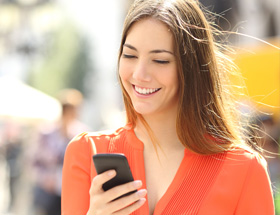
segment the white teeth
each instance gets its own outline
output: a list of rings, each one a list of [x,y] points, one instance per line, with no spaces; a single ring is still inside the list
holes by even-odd
[[[159,90],[159,88],[140,88],[136,86],[135,85],[135,90],[140,94],[146,95],[149,94],[153,93]]]

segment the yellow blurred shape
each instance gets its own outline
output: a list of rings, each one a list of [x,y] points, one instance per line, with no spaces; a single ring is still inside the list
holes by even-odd
[[[270,114],[272,114],[275,118],[279,119],[280,115],[280,48],[280,38],[274,38],[273,40],[269,40],[270,45],[263,43],[253,47],[246,47],[241,51],[238,52],[236,57],[235,62],[239,68],[245,85],[245,89],[240,89],[240,99],[242,100],[250,98],[250,102],[252,102],[257,110]],[[242,85],[239,79],[233,79],[233,83],[237,85]]]

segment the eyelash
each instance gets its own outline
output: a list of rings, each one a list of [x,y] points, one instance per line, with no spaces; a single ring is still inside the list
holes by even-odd
[[[131,55],[123,54],[123,57],[126,58],[130,59],[135,58],[137,57],[133,55]]]
[[[170,61],[160,60],[154,60],[154,62],[161,64],[168,64],[169,62]]]
[[[168,64],[169,62],[170,61],[162,60],[152,60],[155,62],[159,64]],[[136,56],[132,55],[123,54],[123,57],[129,59],[138,58]]]

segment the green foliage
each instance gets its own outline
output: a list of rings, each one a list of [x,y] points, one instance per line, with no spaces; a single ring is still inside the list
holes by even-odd
[[[89,47],[86,43],[86,40],[80,36],[74,27],[69,22],[65,22],[58,30],[47,36],[49,37],[46,41],[44,49],[46,50],[46,54],[42,58],[41,62],[37,62],[32,69],[29,80],[31,85],[36,88],[52,96],[56,96],[57,92],[64,88],[75,88],[79,90],[83,93],[86,93],[84,87],[83,83],[86,76],[90,69],[89,51]]]
[[[83,93],[85,95],[87,95],[87,89],[85,89],[85,85],[84,82],[88,77],[88,71],[92,71],[89,49],[89,45],[86,39],[82,38],[81,38],[79,42],[79,49],[75,59],[74,60],[70,69],[68,72],[67,86],[77,89]]]

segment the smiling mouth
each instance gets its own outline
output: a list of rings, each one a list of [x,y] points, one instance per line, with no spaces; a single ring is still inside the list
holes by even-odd
[[[142,95],[149,95],[157,92],[162,88],[141,88],[134,85],[133,86],[133,87],[137,93],[138,93]]]

